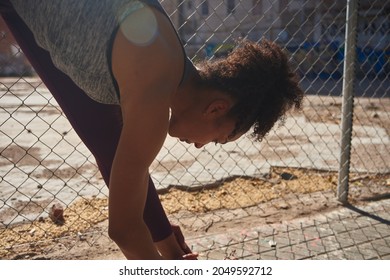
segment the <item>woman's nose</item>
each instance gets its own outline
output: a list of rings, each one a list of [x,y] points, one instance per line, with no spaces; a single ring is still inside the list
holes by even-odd
[[[204,145],[205,144],[194,143],[195,147],[199,149],[203,147]]]

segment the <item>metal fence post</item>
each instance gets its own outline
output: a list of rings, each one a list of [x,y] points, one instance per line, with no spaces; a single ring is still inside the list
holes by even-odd
[[[347,203],[348,199],[348,187],[350,163],[350,155],[352,138],[353,116],[353,107],[354,97],[353,88],[355,72],[356,44],[358,8],[358,0],[347,0],[346,26],[345,37],[344,65],[343,86],[342,116],[341,137],[340,164],[338,178],[338,190],[337,192],[338,200],[343,203]]]

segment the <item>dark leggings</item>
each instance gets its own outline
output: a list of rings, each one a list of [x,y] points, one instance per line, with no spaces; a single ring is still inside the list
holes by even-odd
[[[48,52],[38,46],[35,41],[32,33],[15,11],[10,3],[2,0],[0,7],[0,11],[3,18],[21,48],[35,70],[60,106],[75,131],[94,156],[107,187],[109,183],[112,164],[121,132],[122,126],[120,106],[102,104],[94,101],[87,96],[70,78],[54,66]],[[154,241],[161,241],[171,234],[171,227],[169,222],[163,209],[154,185],[149,176],[149,181],[147,199],[144,212],[144,220],[150,231]]]

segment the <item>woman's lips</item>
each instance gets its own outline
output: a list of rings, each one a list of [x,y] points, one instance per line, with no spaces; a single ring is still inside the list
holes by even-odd
[[[181,142],[186,142],[188,144],[192,144],[192,142],[191,142],[187,139],[180,139]]]

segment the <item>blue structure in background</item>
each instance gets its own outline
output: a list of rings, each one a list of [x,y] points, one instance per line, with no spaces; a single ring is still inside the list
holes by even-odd
[[[377,50],[369,47],[363,48],[357,47],[357,64],[356,66],[357,76],[365,76],[371,78],[375,77],[384,78],[390,74],[390,50]],[[344,46],[336,42],[332,42],[328,44],[320,43],[306,42],[300,46],[294,47],[286,47],[292,53],[303,51],[303,53],[307,54],[304,59],[308,59],[308,56],[315,54],[319,56],[314,59],[320,64],[323,65],[331,64],[338,65],[342,65],[344,58]],[[307,71],[303,71],[305,76],[310,77],[319,77],[322,79],[326,79],[331,78],[338,79],[342,77],[342,69],[340,69],[329,67],[318,67],[318,70],[314,67]],[[324,48],[328,54],[324,56]]]

